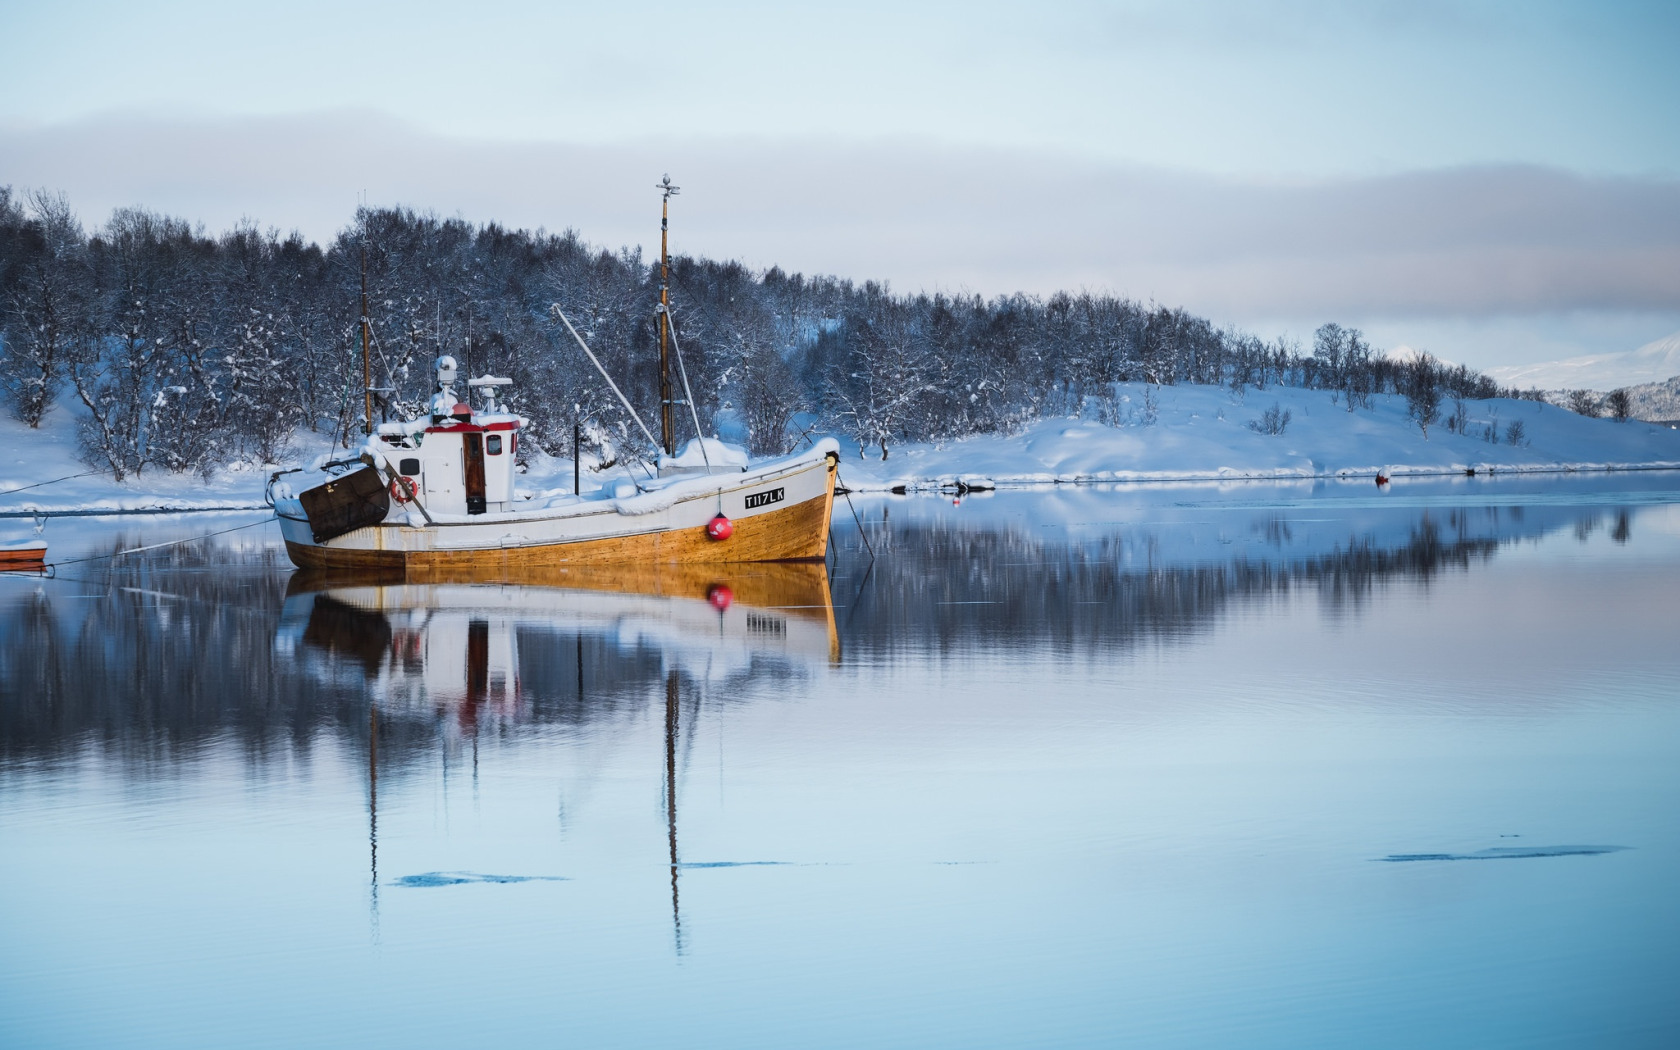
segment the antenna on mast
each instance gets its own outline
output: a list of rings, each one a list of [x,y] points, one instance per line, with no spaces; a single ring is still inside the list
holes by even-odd
[[[680,188],[672,183],[667,172],[655,189],[662,190],[660,307],[658,312],[660,396],[662,443],[666,455],[675,456],[675,438],[668,350],[669,328],[668,202],[671,197],[680,194]]]

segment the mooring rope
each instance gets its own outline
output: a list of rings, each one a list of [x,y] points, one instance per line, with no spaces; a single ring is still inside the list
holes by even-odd
[[[6,495],[60,482],[104,473],[104,469],[97,469],[47,481],[43,481],[6,490],[0,492],[0,496]]]
[[[873,563],[875,553],[859,516],[851,499],[851,490],[843,484],[836,469],[836,484],[841,488],[859,530],[860,535]]]
[[[266,516],[260,520],[237,526],[165,542],[126,549],[109,554],[93,555],[81,558],[46,563],[48,567],[55,569],[60,565],[72,565],[104,560],[113,560],[131,554],[171,547],[219,536],[266,524],[274,520],[272,516]]]

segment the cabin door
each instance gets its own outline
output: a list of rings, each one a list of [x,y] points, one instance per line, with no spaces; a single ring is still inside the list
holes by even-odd
[[[467,514],[482,514],[486,512],[486,477],[483,435],[479,433],[463,434],[464,442],[463,467]]]

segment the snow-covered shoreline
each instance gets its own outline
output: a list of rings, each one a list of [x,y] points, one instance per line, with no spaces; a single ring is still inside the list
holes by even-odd
[[[1680,469],[1680,432],[1646,423],[1587,418],[1546,403],[1505,399],[1465,402],[1466,432],[1452,433],[1439,421],[1425,434],[1407,417],[1405,400],[1397,396],[1373,396],[1370,407],[1350,412],[1327,392],[1285,388],[1248,392],[1239,400],[1224,388],[1185,386],[1158,388],[1149,393],[1155,408],[1146,415],[1144,386],[1123,387],[1122,413],[1131,413],[1126,425],[1110,426],[1087,419],[1040,420],[1014,435],[984,435],[940,445],[909,445],[891,449],[885,462],[850,445],[841,468],[842,484],[854,491],[912,491],[1102,483],[1145,483],[1336,478],[1562,473]],[[1290,415],[1282,434],[1265,434],[1249,427],[1274,406]],[[1515,445],[1507,437],[1512,423],[1520,423],[1522,436]],[[1499,443],[1485,440],[1491,428]]]
[[[854,492],[926,491],[1087,484],[1268,481],[1329,478],[1402,477],[1680,470],[1680,431],[1645,423],[1586,418],[1549,404],[1505,399],[1466,402],[1464,433],[1449,432],[1442,421],[1430,427],[1427,438],[1407,416],[1404,398],[1383,395],[1351,413],[1328,392],[1281,388],[1234,394],[1225,388],[1189,386],[1150,388],[1137,384],[1119,388],[1113,426],[1087,418],[1042,419],[1013,434],[977,436],[951,442],[893,445],[885,461],[873,446],[860,456],[858,443],[842,440],[841,484]],[[249,465],[225,468],[205,477],[154,472],[118,484],[105,475],[71,478],[89,470],[77,457],[72,416],[60,407],[35,431],[7,418],[0,427],[0,518],[263,510],[267,471]],[[519,485],[530,492],[571,484],[571,459],[536,461]],[[1273,407],[1290,418],[1280,433],[1263,433],[1252,428]],[[325,449],[325,439],[304,435],[297,449],[300,460]],[[59,478],[68,479],[10,494],[5,491]],[[1508,439],[1513,422],[1521,425],[1517,444]]]

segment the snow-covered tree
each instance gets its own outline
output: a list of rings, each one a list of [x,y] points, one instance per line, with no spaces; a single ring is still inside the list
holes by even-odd
[[[0,187],[0,360],[0,388],[5,390],[12,413],[31,427],[37,427],[53,401],[73,359],[83,353],[94,332],[94,285],[82,228],[64,196],[40,190],[27,194],[22,202],[13,201],[9,187]]]

